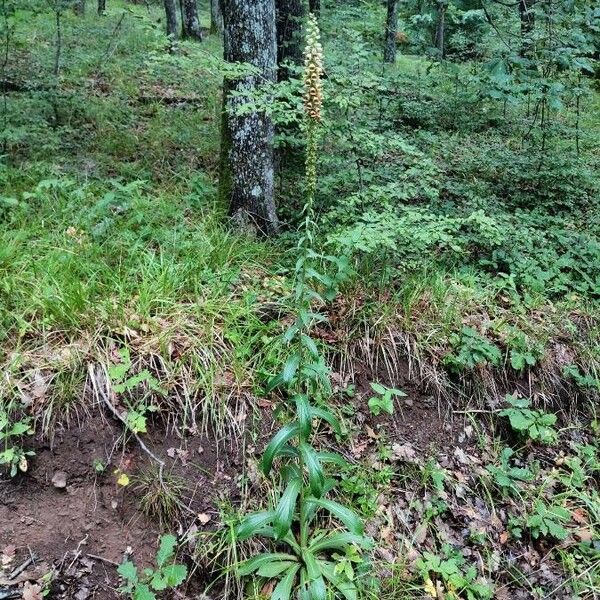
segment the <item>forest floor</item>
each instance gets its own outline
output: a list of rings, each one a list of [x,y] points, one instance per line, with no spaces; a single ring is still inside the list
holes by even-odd
[[[0,480],[0,598],[110,599],[120,597],[117,567],[127,555],[140,567],[153,566],[160,533],[171,532],[179,536],[178,558],[189,567],[190,578],[167,599],[233,598],[245,591],[226,568],[252,547],[231,545],[231,527],[246,510],[261,508],[276,492],[256,467],[265,442],[286,416],[275,393],[266,393],[265,382],[278,367],[278,340],[288,317],[276,308],[292,286],[287,242],[254,240],[231,233],[215,197],[220,115],[220,45],[213,35],[202,44],[182,43],[177,53],[168,54],[157,8],[115,3],[105,18],[65,16],[61,86],[53,87],[54,23],[47,13],[20,22],[9,74],[18,91],[11,95],[11,161],[0,170],[4,190],[0,199],[0,388],[2,425],[5,449],[14,452],[15,475]],[[329,324],[319,330],[320,341],[329,353],[334,393],[332,408],[344,425],[342,437],[325,430],[318,435],[321,448],[338,450],[351,465],[339,474],[338,494],[364,518],[376,545],[369,572],[373,591],[364,597],[391,600],[419,598],[511,599],[600,598],[600,422],[597,415],[600,324],[592,293],[569,288],[562,298],[530,296],[516,305],[509,290],[448,272],[416,274],[398,294],[354,284],[329,309]],[[372,382],[398,390],[391,414],[371,409]],[[410,79],[421,61],[403,56],[397,68]],[[247,598],[269,598],[269,583],[263,588]]]

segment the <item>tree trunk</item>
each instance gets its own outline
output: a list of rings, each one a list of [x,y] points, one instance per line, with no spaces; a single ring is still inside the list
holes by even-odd
[[[224,25],[223,21],[222,4],[222,0],[210,0],[211,18],[211,30],[210,30],[212,34],[223,34]]]
[[[97,11],[99,16],[103,16],[105,14],[106,8],[106,0],[98,0],[97,7]]]
[[[439,57],[443,59],[445,56],[445,18],[447,6],[447,0],[438,0],[437,5],[438,6],[437,11],[438,12],[437,19],[436,33],[435,42]]]
[[[396,41],[398,21],[398,0],[387,0],[386,37],[385,35],[384,58],[384,62],[393,63],[396,61],[396,52],[397,48]]]
[[[175,0],[164,0],[164,4],[166,16],[166,28],[167,34],[170,38],[175,39],[178,33],[177,16],[177,11],[176,7]]]
[[[198,13],[196,0],[180,0],[181,5],[182,23],[182,37],[202,41],[202,33]]]
[[[302,64],[303,56],[303,39],[302,34],[303,22],[305,15],[305,4],[303,0],[276,0],[277,36],[277,60],[279,67],[279,80],[286,80],[289,76],[288,69],[282,65],[284,61],[288,61],[298,65]]]
[[[313,13],[314,15],[318,17],[320,16],[321,4],[321,0],[309,0],[309,12]]]
[[[275,0],[224,0],[223,6],[224,24],[224,55],[227,62],[249,63],[256,67],[258,72],[233,80],[225,80],[221,154],[220,196],[229,206],[229,211],[238,227],[266,234],[277,232],[279,228],[274,199],[274,159],[273,148],[274,128],[271,118],[263,112],[256,110],[248,114],[236,114],[242,106],[253,99],[236,96],[233,92],[254,93],[264,81],[268,84],[276,80],[277,54],[275,12]]]
[[[518,5],[519,9],[521,36],[521,45],[520,54],[522,57],[526,57],[530,55],[533,48],[533,41],[531,38],[535,24],[535,15],[533,11],[533,6],[536,0],[520,0]]]
[[[84,16],[86,11],[86,0],[76,0],[73,6],[73,10],[76,15],[80,16]]]

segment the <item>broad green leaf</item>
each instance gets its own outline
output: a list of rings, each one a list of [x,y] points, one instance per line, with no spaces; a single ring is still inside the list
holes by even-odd
[[[132,561],[126,561],[121,563],[117,569],[118,574],[123,578],[131,582],[136,582],[138,579],[137,569]]]
[[[308,350],[313,356],[318,357],[319,353],[317,346],[314,340],[308,335],[302,334],[300,338],[302,345],[308,349]]]
[[[346,600],[357,600],[358,596],[357,588],[353,582],[345,579],[335,573],[335,567],[331,562],[319,561],[319,565],[323,574],[327,580],[331,582],[339,592],[343,595]]]
[[[559,540],[565,540],[568,536],[568,531],[559,523],[550,519],[544,521],[545,522],[549,534],[555,538]]]
[[[156,596],[150,589],[147,584],[138,584],[135,589],[133,596],[133,600],[156,600]]]
[[[386,393],[387,389],[387,388],[380,384],[376,382],[370,382],[370,387],[378,394],[382,395]]]
[[[272,522],[275,512],[273,511],[265,511],[247,516],[236,529],[236,537],[240,540],[244,540],[256,534],[263,528]]]
[[[277,539],[282,539],[288,532],[291,526],[295,510],[297,498],[302,486],[302,479],[299,477],[290,480],[278,504],[275,512],[275,516],[273,520],[273,527],[276,533]]]
[[[339,533],[333,533],[315,542],[309,546],[310,551],[316,554],[324,550],[342,550],[352,544],[361,547],[368,547],[372,544],[367,538],[348,532],[343,532]]]
[[[300,428],[296,421],[285,426],[274,436],[265,449],[262,460],[262,469],[266,476],[268,475],[271,469],[274,459],[278,455],[280,450],[288,441],[297,436],[300,432]]]
[[[16,435],[20,435],[28,431],[30,427],[27,423],[21,422],[16,422],[12,427],[10,431],[10,434],[16,436]]]
[[[187,566],[180,564],[175,564],[166,566],[162,570],[163,575],[167,581],[168,587],[173,588],[178,586],[186,580],[187,574]]]
[[[302,441],[298,447],[301,456],[308,473],[310,487],[312,492],[316,497],[320,497],[322,495],[325,481],[323,470],[319,460],[318,455],[312,447]]]
[[[269,578],[274,578],[278,576],[282,573],[291,568],[298,565],[297,561],[275,561],[264,564],[257,571],[257,575],[261,577]]]
[[[349,463],[342,456],[336,453],[332,452],[319,452],[317,453],[319,460],[323,463],[330,463],[335,465],[341,468],[349,468]]]
[[[167,589],[168,585],[167,580],[163,575],[161,570],[154,572],[152,577],[150,581],[150,585],[153,589],[157,591],[161,591]]]
[[[297,370],[300,363],[301,356],[297,352],[287,359],[283,369],[282,380],[285,384],[291,382]]]
[[[297,562],[297,558],[293,555],[284,553],[264,553],[240,563],[237,567],[238,574],[241,576],[246,576],[253,573],[262,567],[271,563],[286,562],[291,562],[289,563]]]
[[[342,505],[332,500],[317,498],[307,498],[307,504],[316,506],[316,507],[325,509],[338,519],[353,533],[357,535],[362,535],[364,532],[364,526],[361,520],[354,512]]]
[[[327,422],[331,427],[336,434],[341,436],[341,427],[339,421],[330,411],[316,407],[311,409],[313,418],[321,419]]]
[[[315,556],[311,552],[307,550],[303,554],[302,558],[305,565],[307,571],[308,581],[311,582],[320,577],[321,577],[321,570]]]
[[[174,535],[168,534],[162,536],[160,540],[160,544],[159,549],[156,556],[157,565],[161,567],[169,560],[173,557],[175,548],[177,543],[176,537]]]
[[[274,589],[272,594],[270,600],[291,600],[291,596],[296,575],[301,565],[294,564],[287,572]]]
[[[312,423],[312,410],[307,395],[299,394],[295,396],[297,418],[303,439],[306,440],[310,434]]]
[[[324,580],[323,576],[319,576],[311,582],[309,590],[311,600],[327,600],[327,587]]]

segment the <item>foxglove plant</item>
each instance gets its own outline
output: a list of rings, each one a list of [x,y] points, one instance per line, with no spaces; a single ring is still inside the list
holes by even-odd
[[[281,372],[270,382],[269,389],[282,388],[295,412],[295,419],[276,433],[264,451],[260,468],[269,477],[277,464],[284,490],[275,506],[270,510],[248,515],[237,528],[236,533],[239,540],[262,536],[273,540],[277,551],[263,553],[237,565],[239,575],[278,580],[270,600],[288,600],[294,596],[302,600],[324,600],[337,596],[352,600],[358,596],[357,584],[343,570],[337,568],[335,556],[367,548],[371,542],[365,536],[362,522],[349,508],[326,497],[337,482],[326,475],[324,465],[330,463],[345,466],[345,461],[337,454],[317,451],[312,443],[316,423],[326,422],[336,434],[341,434],[339,422],[330,411],[317,404],[317,400],[332,392],[325,360],[309,332],[315,324],[327,319],[313,309],[313,305],[321,305],[334,297],[337,285],[349,269],[347,261],[336,257],[324,256],[314,251],[315,224],[313,207],[317,185],[317,169],[322,107],[322,49],[317,19],[309,14],[305,54],[304,83],[304,132],[306,139],[306,201],[304,207],[303,233],[298,243],[298,257],[295,269],[295,286],[294,303],[296,319],[282,337],[290,352]],[[332,263],[338,268],[334,278],[318,271],[318,264]],[[319,516],[320,510],[329,513],[328,525],[322,525]],[[337,520],[344,528],[333,525]]]

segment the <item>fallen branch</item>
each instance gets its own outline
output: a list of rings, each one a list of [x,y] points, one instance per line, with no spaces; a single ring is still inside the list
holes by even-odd
[[[31,555],[30,557],[26,559],[23,563],[15,568],[9,575],[9,580],[15,579],[31,564],[35,561],[37,557],[35,555]]]
[[[143,451],[153,460],[159,465],[159,477],[162,483],[162,474],[165,464],[162,460],[158,457],[146,446],[144,442],[136,432],[131,430],[127,421],[110,402],[108,390],[102,390],[97,384],[94,369],[94,367],[91,363],[88,368],[93,387],[97,394],[102,400],[114,417],[118,419],[133,436],[136,440]],[[108,388],[108,377],[105,372],[105,380]]]

